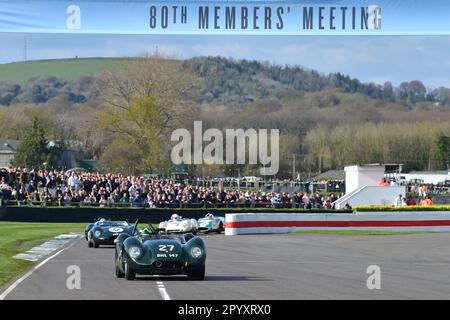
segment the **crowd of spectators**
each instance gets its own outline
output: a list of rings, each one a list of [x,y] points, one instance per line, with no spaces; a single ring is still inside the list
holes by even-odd
[[[236,189],[205,186],[196,183],[188,184],[167,179],[161,179],[153,177],[133,176],[111,173],[95,173],[53,170],[30,169],[20,168],[0,168],[0,203],[4,205],[83,206],[113,207],[182,208],[196,207],[225,208],[229,207],[272,208],[334,209],[333,203],[344,194],[337,193],[326,196],[318,193],[298,192],[276,192],[264,191],[257,188],[249,189]],[[395,206],[428,205],[432,204],[433,185],[420,184],[413,187],[415,195],[421,199],[416,202],[412,197],[394,199]],[[395,181],[388,181],[383,179],[378,185],[392,186]]]
[[[88,173],[70,172],[55,170],[30,170],[26,168],[2,168],[0,172],[0,198],[4,204],[49,205],[117,207],[145,207],[149,208],[180,207],[261,207],[286,208],[314,208],[333,209],[333,203],[340,195],[323,196],[318,194],[273,192],[264,192],[260,190],[231,190],[187,184],[170,180],[132,176],[109,173]]]
[[[401,181],[397,181],[393,180],[389,181],[384,178],[379,182],[379,186],[405,186],[408,194],[411,196],[407,197],[400,195],[394,200],[394,207],[413,206],[419,205],[423,206],[433,206],[433,196],[442,195],[447,197],[450,193],[450,188],[448,184],[444,183],[434,184],[418,183]],[[414,199],[415,196],[419,200]]]

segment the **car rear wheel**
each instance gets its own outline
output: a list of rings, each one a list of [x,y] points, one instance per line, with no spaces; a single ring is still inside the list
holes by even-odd
[[[200,267],[195,269],[188,272],[187,275],[189,279],[196,280],[204,280],[205,276],[205,265],[203,265]]]
[[[224,229],[223,227],[223,223],[221,222],[219,225],[219,227],[217,231],[218,234],[221,234]]]
[[[136,275],[136,272],[131,268],[125,258],[124,265],[124,271],[125,279],[130,281],[135,279]]]

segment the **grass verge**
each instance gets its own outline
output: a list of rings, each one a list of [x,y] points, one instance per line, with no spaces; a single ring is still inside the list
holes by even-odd
[[[16,254],[24,252],[41,243],[63,233],[76,232],[83,232],[87,223],[28,223],[6,222],[0,222],[0,287],[1,287],[32,266],[33,262],[11,258]]]

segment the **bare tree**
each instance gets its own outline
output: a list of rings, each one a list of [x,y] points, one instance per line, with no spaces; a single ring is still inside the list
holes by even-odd
[[[189,96],[199,81],[193,73],[183,69],[180,61],[156,55],[124,60],[114,68],[105,72],[101,79],[100,84],[105,100],[105,106],[100,116],[101,127],[105,129],[120,141],[119,145],[134,144],[140,147],[140,160],[136,161],[135,156],[130,157],[130,165],[141,171],[150,170],[155,170],[156,166],[167,161],[170,134],[174,129],[188,126],[187,122],[194,117],[195,106]],[[110,146],[117,149],[118,141]]]

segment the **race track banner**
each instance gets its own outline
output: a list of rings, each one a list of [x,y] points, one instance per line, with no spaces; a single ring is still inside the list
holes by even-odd
[[[307,1],[303,0],[255,1],[220,1],[126,0],[0,0],[0,32],[49,33],[149,34],[201,34],[266,35],[437,35],[450,34],[450,1],[446,0],[385,0]]]

